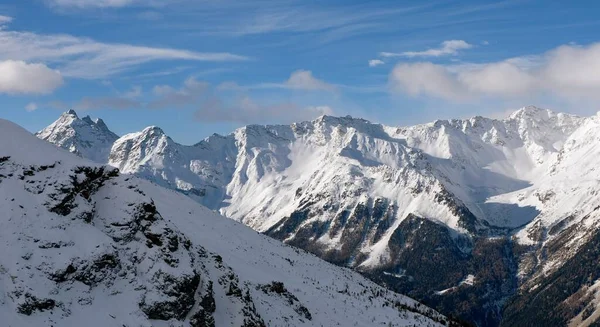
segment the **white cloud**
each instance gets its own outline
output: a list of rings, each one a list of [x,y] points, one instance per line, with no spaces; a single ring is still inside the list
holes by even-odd
[[[505,62],[492,63],[484,65],[472,70],[463,71],[458,74],[458,81],[467,88],[469,93],[484,94],[494,96],[518,96],[530,92],[533,88],[537,87],[537,82],[534,77],[524,70],[514,64],[504,61]]]
[[[0,60],[12,60],[37,61],[56,66],[64,76],[91,79],[102,79],[140,66],[151,61],[166,60],[211,61],[231,61],[246,60],[246,57],[228,53],[203,53],[179,49],[138,46],[126,44],[114,44],[98,42],[88,38],[82,38],[69,35],[47,35],[25,32],[11,31],[0,29]]]
[[[46,94],[50,93],[63,84],[63,78],[60,72],[53,70],[42,64],[37,63],[31,64],[22,61],[6,60],[0,62],[0,93],[15,94]]]
[[[3,27],[1,26],[9,23],[13,21],[13,18],[8,16],[2,15],[0,15],[0,28],[1,28]]]
[[[398,53],[388,52],[381,52],[380,51],[379,56],[388,58],[389,57],[397,57],[402,55]]]
[[[36,103],[32,102],[30,103],[25,106],[25,110],[29,112],[32,112],[38,109],[38,105]]]
[[[581,98],[600,99],[600,75],[596,72],[600,71],[600,42],[585,47],[573,45],[562,46],[541,55],[516,58],[483,64],[447,66],[430,63],[402,63],[397,65],[390,75],[390,83],[393,90],[400,91],[413,95],[426,95],[453,100],[465,100],[484,97],[509,98],[516,98],[534,95],[546,94],[556,97],[575,100]]]
[[[438,57],[448,55],[457,55],[459,50],[468,49],[474,46],[463,40],[448,40],[443,42],[442,42],[439,48],[430,49],[423,51],[412,51],[399,53],[385,52],[381,52],[379,56],[386,57],[410,57],[408,58],[417,57]]]
[[[420,63],[403,63],[396,65],[390,76],[390,82],[393,90],[397,91],[401,91],[413,96],[424,95],[429,95],[446,99],[459,100],[463,98],[467,95],[463,87],[457,82],[457,78],[453,75],[443,66],[421,61]]]
[[[546,57],[547,60],[541,75],[542,82],[557,91],[574,96],[590,94],[596,98],[600,98],[600,63],[600,43],[596,43],[586,47],[574,46],[572,45],[559,47],[548,53]]]
[[[377,59],[372,59],[374,60],[369,60],[368,63],[369,67],[376,67],[376,66],[385,64],[385,62],[381,60]]]
[[[336,87],[333,85],[318,79],[313,76],[311,71],[303,70],[297,70],[290,75],[289,79],[285,82],[285,86],[286,86],[292,89],[305,90],[314,90],[335,91]]]

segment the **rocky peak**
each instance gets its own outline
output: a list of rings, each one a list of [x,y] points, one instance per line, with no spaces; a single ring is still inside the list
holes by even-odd
[[[46,128],[36,133],[36,136],[78,155],[100,163],[105,163],[108,157],[108,153],[112,144],[118,137],[116,134],[109,130],[107,126],[100,120],[94,121],[88,115],[80,119],[74,110],[70,110],[65,112],[53,123]]]
[[[322,115],[313,121],[315,123],[321,123],[333,125],[345,125],[349,126],[359,124],[368,124],[372,123],[365,119],[352,117],[351,115],[341,116]]]
[[[164,132],[160,127],[156,126],[148,126],[142,130],[142,134],[147,135],[154,135],[161,136],[166,134]]]
[[[101,129],[105,130],[109,130],[108,127],[102,119],[98,118],[92,121]]]
[[[546,116],[546,117],[556,114],[552,111],[547,109],[544,109],[531,105],[520,108],[509,116],[509,119],[514,119],[526,117],[541,117],[539,118]]]
[[[89,115],[84,116],[86,117],[81,118],[82,121],[90,125],[95,125],[95,123],[91,118]]]

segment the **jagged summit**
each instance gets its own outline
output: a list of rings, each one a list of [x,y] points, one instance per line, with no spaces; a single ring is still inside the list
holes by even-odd
[[[91,125],[94,124],[95,124],[97,123],[93,120],[92,119],[89,115],[87,115],[80,119],[83,121]]]
[[[315,122],[320,122],[332,124],[348,124],[350,125],[359,123],[370,124],[371,122],[365,119],[352,117],[351,115],[341,116],[322,115],[312,121]]]
[[[101,119],[93,120],[88,116],[80,118],[74,110],[65,111],[53,124],[35,134],[40,138],[46,140],[82,157],[90,159],[97,162],[104,163],[107,161],[111,146],[119,138],[116,134],[109,130],[105,123]]]
[[[517,110],[510,114],[508,118],[510,119],[514,119],[520,117],[526,116],[530,117],[534,117],[542,115],[547,116],[555,115],[556,113],[548,109],[545,109],[537,107],[532,105],[528,105]]]
[[[160,127],[156,126],[149,126],[145,128],[142,131],[143,134],[154,134],[161,135],[165,134],[163,130]]]

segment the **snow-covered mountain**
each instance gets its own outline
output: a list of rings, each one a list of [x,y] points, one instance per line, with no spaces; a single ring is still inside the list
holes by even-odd
[[[521,109],[502,120],[479,117],[457,120],[440,120],[432,123],[407,127],[386,126],[355,118],[322,116],[313,121],[277,126],[245,126],[226,136],[214,135],[190,147],[177,144],[156,127],[121,137],[111,147],[109,164],[183,193],[199,202],[258,231],[312,252],[331,262],[354,268],[388,288],[406,293],[446,313],[456,315],[482,326],[518,326],[527,321],[559,325],[569,322],[586,324],[596,319],[596,307],[578,304],[553,314],[547,312],[576,294],[592,297],[599,274],[582,277],[581,271],[564,271],[571,260],[581,261],[582,250],[593,245],[597,232],[595,213],[600,206],[595,197],[599,189],[595,166],[600,122],[598,117],[580,117],[529,106]],[[539,288],[553,273],[573,282],[568,291],[541,305],[527,305]],[[582,315],[583,307],[590,315]]]
[[[75,111],[70,110],[61,115],[59,119],[49,126],[35,135],[40,138],[60,146],[82,157],[90,159],[97,162],[106,162],[112,145],[119,137],[107,128],[105,123],[100,119],[93,120],[88,116],[79,119]]]
[[[0,240],[3,250],[0,260],[0,314],[3,326],[336,326],[443,326],[451,323],[442,315],[406,297],[389,291],[349,270],[332,265],[306,253],[259,234],[244,225],[222,217],[181,194],[130,175],[122,174],[115,168],[96,164],[68,153],[40,140],[8,121],[0,120],[0,205],[3,209],[0,218]]]

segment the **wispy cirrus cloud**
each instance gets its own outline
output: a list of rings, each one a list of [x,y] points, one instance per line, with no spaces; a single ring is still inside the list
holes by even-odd
[[[481,64],[441,65],[429,62],[403,63],[396,65],[390,75],[390,83],[392,90],[402,92],[414,96],[430,96],[455,101],[468,101],[484,97],[503,98],[515,98],[544,94],[569,100],[588,99],[600,100],[600,78],[597,73],[600,69],[600,42],[586,46],[564,45],[540,55],[514,58]]]
[[[102,79],[138,68],[142,65],[155,61],[201,61],[218,62],[247,60],[247,57],[226,52],[199,52],[180,49],[152,47],[124,44],[99,42],[92,39],[63,34],[53,34],[49,35],[0,29],[0,60],[17,60],[29,62],[40,62],[58,69],[63,76],[88,79]]]
[[[385,62],[379,59],[372,59],[374,60],[369,60],[368,63],[369,67],[374,67],[385,64]]]
[[[135,2],[135,0],[49,0],[45,1],[51,6],[62,7],[74,7],[79,8],[94,7],[98,8],[109,7],[123,7],[131,4]]]
[[[384,8],[369,5],[321,6],[316,6],[297,1],[279,2],[275,3],[271,1],[237,2],[225,1],[215,3],[195,9],[194,14],[205,16],[210,20],[215,19],[214,24],[210,24],[205,32],[214,34],[235,35],[252,35],[276,32],[304,33],[318,31],[324,31],[333,32],[328,37],[339,39],[348,32],[357,35],[361,31],[367,31],[372,28],[374,23],[383,18],[388,18],[421,10],[431,7],[431,5],[405,6],[399,6]],[[233,11],[244,14],[231,15]]]
[[[99,8],[121,8],[134,5],[139,6],[158,6],[165,5],[169,3],[175,1],[163,0],[45,0],[47,5],[53,8],[80,9]]]
[[[449,55],[457,55],[460,50],[469,49],[474,46],[463,40],[448,40],[441,43],[440,47],[426,50],[422,51],[410,51],[397,53],[391,52],[381,52],[379,56],[386,57],[406,57],[410,58],[417,57],[437,57]]]

